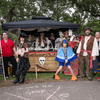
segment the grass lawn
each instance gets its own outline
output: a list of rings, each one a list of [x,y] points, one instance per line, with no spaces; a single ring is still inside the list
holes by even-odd
[[[40,78],[45,79],[52,79],[52,78],[55,73],[53,72],[38,72],[37,75],[37,79],[42,79]],[[35,72],[27,72],[26,77],[24,78],[29,79],[36,79],[36,75]],[[67,76],[70,80],[71,76],[72,75],[64,75],[64,73],[59,73],[58,75],[61,79],[65,79]],[[6,80],[14,80],[16,78],[14,78],[10,75],[9,74],[9,79]],[[2,76],[0,76],[0,80],[4,80],[4,77]]]
[[[53,72],[38,72],[37,77],[36,79],[36,74],[33,72],[28,72],[26,75],[25,80],[25,84],[34,83],[50,82],[65,81],[71,81],[71,75],[66,75],[63,73],[59,73],[58,76],[62,79],[58,80],[52,79],[52,78],[55,73]],[[9,76],[9,80],[8,78],[5,82],[4,79],[4,77],[0,75],[0,87],[6,87],[13,86],[17,86],[20,84],[15,84],[11,83],[16,79],[14,78],[10,75]],[[100,72],[99,74],[98,72],[96,77],[93,77],[92,75],[93,81],[98,79],[96,78],[99,77],[100,77]],[[77,81],[88,81],[88,80],[85,76],[85,78],[78,79]]]

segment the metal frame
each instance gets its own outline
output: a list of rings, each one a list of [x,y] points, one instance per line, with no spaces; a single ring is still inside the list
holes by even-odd
[[[1,52],[2,64],[3,69],[4,81],[6,81],[5,72],[3,59],[2,52],[2,46],[1,48]],[[1,36],[0,38],[0,47],[1,45]],[[1,28],[1,33],[3,33],[3,30]],[[1,26],[3,23],[4,22],[1,22]]]

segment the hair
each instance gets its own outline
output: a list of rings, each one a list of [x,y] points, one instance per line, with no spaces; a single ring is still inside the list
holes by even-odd
[[[99,33],[100,35],[100,32],[97,32],[94,34]]]
[[[2,37],[3,35],[3,33],[7,33],[8,36],[8,32],[7,31],[3,31],[5,32],[2,32]]]
[[[19,35],[18,40],[19,42],[21,37],[20,36]],[[26,38],[24,37],[21,38],[24,38],[24,42],[26,42]]]

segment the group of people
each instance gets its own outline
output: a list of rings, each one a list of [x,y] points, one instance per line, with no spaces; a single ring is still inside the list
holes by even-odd
[[[13,82],[14,84],[19,83],[19,84],[24,83],[27,70],[30,68],[29,57],[29,47],[39,48],[43,48],[49,46],[51,41],[52,43],[53,48],[57,48],[57,55],[55,59],[58,63],[59,61],[59,67],[56,72],[54,76],[51,78],[55,79],[59,79],[61,78],[57,75],[61,69],[62,69],[64,65],[67,66],[70,71],[72,75],[71,81],[72,80],[77,80],[77,78],[81,78],[85,77],[85,75],[84,70],[86,65],[86,75],[89,81],[90,80],[91,82],[92,78],[92,71],[94,76],[96,76],[97,71],[98,63],[100,60],[99,53],[100,55],[100,32],[96,32],[95,35],[95,37],[91,35],[92,30],[90,27],[86,27],[84,30],[85,34],[81,39],[77,49],[75,53],[73,50],[74,50],[73,45],[71,45],[71,38],[69,38],[68,33],[68,31],[67,31],[62,34],[62,32],[59,32],[59,35],[60,37],[56,39],[55,38],[53,33],[50,34],[52,35],[48,38],[44,36],[44,33],[40,33],[40,36],[35,42],[34,37],[34,36],[29,35],[28,40],[26,41],[24,36],[20,36],[18,39],[19,41],[17,45],[17,48],[15,48],[13,41],[10,39],[8,39],[8,35],[7,32],[3,32],[2,36],[3,38],[1,41],[1,46],[0,48],[2,52],[4,66],[4,70],[6,78],[7,79],[9,78],[8,71],[8,62],[10,61],[13,67],[12,68],[12,77],[16,77],[16,78]],[[70,62],[74,61],[74,60],[78,58],[79,74],[79,76],[77,77],[75,76],[71,67]],[[96,79],[100,80],[100,77]],[[20,78],[21,75],[21,80]],[[58,44],[59,42],[59,46]]]
[[[28,45],[30,51],[37,50],[35,51],[42,50],[49,50],[49,49],[54,47],[55,43],[54,42],[55,37],[54,39],[53,35],[55,34],[51,33],[51,37],[49,38],[45,37],[43,32],[41,32],[39,37],[36,39],[35,39],[34,35],[30,36],[32,35],[29,35],[28,40],[26,42]]]
[[[1,53],[3,57],[4,71],[6,73],[4,73],[7,80],[9,78],[8,71],[8,62],[11,62],[12,66],[12,72],[11,76],[15,78],[15,77],[17,78],[13,81],[14,85],[16,83],[20,83],[18,84],[24,83],[27,70],[30,68],[30,65],[28,57],[28,51],[29,53],[28,45],[25,41],[25,37],[21,37],[20,35],[19,39],[19,43],[17,45],[17,49],[16,49],[12,40],[10,39],[8,39],[8,35],[7,32],[3,32],[2,35],[3,39],[1,41],[1,45],[0,50],[1,48]],[[21,75],[21,80],[20,78]]]
[[[65,33],[59,32],[59,36],[61,37],[55,38],[54,33],[52,33],[51,32],[50,37],[45,37],[43,32],[41,32],[39,38],[38,36],[36,40],[36,36],[35,38],[33,34],[32,37],[30,34],[27,41],[26,40],[27,45],[28,43],[29,51],[37,50],[35,51],[42,50],[47,50],[48,51],[52,49],[53,50],[58,50],[61,45],[61,43],[60,45],[61,41],[65,38],[64,37],[68,38],[68,31],[63,32]]]
[[[91,35],[92,29],[90,27],[86,27],[84,30],[85,34],[85,36],[82,36],[81,41],[79,43],[78,47],[76,51],[76,55],[73,51],[73,49],[70,44],[67,39],[63,39],[62,43],[63,43],[62,47],[59,48],[57,54],[57,56],[55,60],[59,62],[59,67],[55,74],[52,78],[55,79],[59,79],[61,78],[57,75],[61,69],[62,69],[64,65],[67,66],[68,66],[69,70],[70,70],[72,75],[72,79],[70,80],[75,80],[73,81],[77,80],[77,78],[81,78],[85,77],[85,74],[90,82],[92,79],[92,73],[93,71],[93,76],[96,76],[97,71],[98,63],[100,60],[100,53],[99,55],[100,47],[100,32],[96,32],[95,35],[95,37]],[[70,62],[78,58],[79,73],[80,74],[76,77],[74,74],[72,69],[70,65]],[[86,67],[86,74],[85,71],[85,65]],[[100,76],[99,78],[96,79],[100,80]],[[68,45],[69,43],[69,47]],[[77,54],[77,58],[76,56]]]

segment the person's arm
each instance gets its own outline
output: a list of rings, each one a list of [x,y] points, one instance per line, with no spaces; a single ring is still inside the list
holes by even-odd
[[[38,39],[37,37],[35,46],[37,49],[38,45]]]
[[[29,51],[28,47],[26,47],[26,51],[24,48],[22,49],[23,53],[28,53]]]
[[[28,44],[26,42],[24,45],[25,48],[22,49],[23,53],[28,53],[29,51]]]
[[[19,60],[18,55],[18,48],[17,46],[16,56],[17,54],[16,58],[16,62],[20,61]]]
[[[77,53],[78,55],[77,56],[79,57],[79,54],[81,50],[81,43],[80,41],[78,48],[77,49]]]
[[[16,48],[14,46],[13,49],[14,53],[16,53]]]
[[[93,62],[96,58],[96,56],[99,56],[99,51],[97,41],[95,37],[94,40],[94,41],[92,49],[92,52]]]

